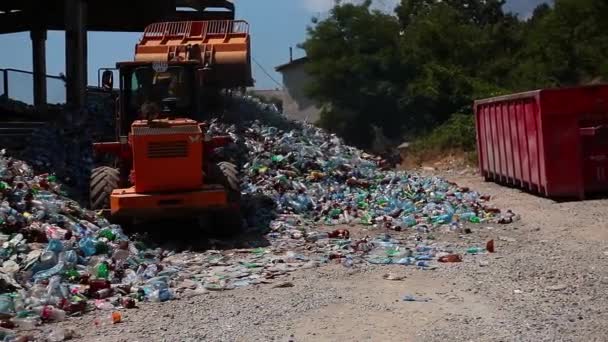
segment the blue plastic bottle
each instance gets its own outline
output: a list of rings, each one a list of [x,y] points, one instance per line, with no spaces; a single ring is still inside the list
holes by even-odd
[[[79,245],[80,248],[83,253],[88,257],[94,255],[96,252],[96,243],[94,239],[90,237],[85,237],[84,239],[80,240]]]

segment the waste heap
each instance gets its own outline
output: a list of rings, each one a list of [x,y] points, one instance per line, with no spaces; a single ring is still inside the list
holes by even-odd
[[[441,231],[461,233],[467,223],[509,223],[518,218],[511,212],[503,213],[488,205],[489,198],[436,177],[423,177],[408,173],[382,170],[382,160],[346,145],[337,137],[312,126],[288,121],[272,108],[243,97],[240,108],[253,122],[214,121],[210,126],[211,133],[223,134],[228,130],[236,141],[223,151],[228,159],[236,161],[243,171],[242,189],[249,206],[248,226],[257,232],[264,232],[270,244],[262,247],[228,251],[210,250],[203,253],[178,253],[149,248],[125,235],[121,228],[68,199],[55,174],[36,175],[26,163],[0,154],[0,231],[0,327],[32,327],[43,321],[54,321],[91,310],[107,311],[115,322],[119,308],[130,308],[140,301],[164,301],[173,298],[176,293],[228,290],[253,284],[269,283],[280,276],[298,269],[315,267],[334,261],[349,266],[359,263],[413,265],[424,268],[432,268],[431,260],[445,258],[452,252],[433,242],[433,235]],[[333,225],[364,225],[374,237],[353,238],[345,227],[326,228]],[[467,251],[472,254],[487,252],[489,247]]]
[[[115,140],[114,101],[111,95],[104,93],[89,93],[87,99],[87,108],[77,109],[63,106],[53,114],[53,120],[48,122],[44,127],[36,130],[23,149],[19,157],[28,162],[38,172],[52,172],[64,186],[72,198],[82,204],[87,203],[90,176],[90,172],[94,164],[92,142],[111,141]]]
[[[317,223],[327,225],[346,224],[381,225],[397,231],[413,228],[420,230],[432,225],[451,224],[455,230],[461,223],[510,222],[514,216],[510,211],[500,216],[500,210],[489,205],[490,198],[437,177],[425,177],[402,171],[386,171],[384,160],[347,145],[338,137],[309,124],[291,122],[282,130],[275,125],[268,125],[263,121],[288,121],[277,114],[273,116],[267,112],[264,119],[254,121],[241,129],[217,121],[210,125],[211,134],[230,131],[238,147],[232,154],[246,154],[245,158],[234,157],[233,161],[246,160],[239,165],[244,172],[243,189],[244,194],[266,197],[278,206],[278,212],[285,214],[298,214]]]
[[[291,254],[288,258],[305,262],[314,261],[320,263],[338,259],[347,266],[355,263],[415,265],[426,268],[433,268],[431,261],[462,260],[455,249],[434,242],[436,234],[463,234],[471,231],[470,226],[476,224],[508,224],[519,218],[511,211],[502,212],[488,203],[491,198],[438,177],[423,177],[414,173],[399,171],[386,171],[386,161],[345,144],[338,137],[308,124],[290,122],[270,108],[258,106],[258,111],[264,113],[248,124],[228,126],[225,122],[214,122],[211,126],[211,133],[231,132],[236,141],[231,155],[246,154],[246,157],[234,157],[233,161],[246,160],[240,164],[244,174],[242,191],[248,196],[263,200],[271,205],[267,208],[257,206],[248,217],[250,227],[265,228],[270,227],[272,231],[267,236],[278,251],[312,250],[303,244],[314,244],[313,251],[318,255]],[[366,226],[371,236],[352,240],[347,229],[338,229],[333,232],[324,231],[329,226]],[[469,247],[464,253],[473,254],[493,252],[492,243],[484,247]],[[245,99],[254,108],[257,101]]]
[[[168,277],[178,271],[160,264],[161,259],[167,255],[160,250],[147,250],[142,244],[130,241],[118,225],[113,225],[95,213],[82,208],[75,202],[64,197],[63,192],[54,175],[46,174],[35,176],[28,164],[1,155],[0,160],[0,188],[2,192],[2,202],[0,206],[0,224],[2,228],[0,255],[1,265],[0,274],[0,318],[13,320],[0,322],[2,328],[17,325],[22,328],[32,327],[43,321],[62,321],[67,315],[85,312],[94,307],[103,310],[111,310],[116,307],[133,307],[138,300],[162,301],[170,299],[173,295],[168,286]]]

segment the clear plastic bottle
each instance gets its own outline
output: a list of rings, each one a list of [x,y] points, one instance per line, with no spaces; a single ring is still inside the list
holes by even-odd
[[[58,257],[56,253],[52,251],[47,250],[41,254],[38,263],[36,263],[32,269],[32,271],[34,274],[41,271],[49,269],[56,265],[58,261]]]
[[[150,285],[152,291],[149,296],[149,300],[155,302],[161,302],[173,299],[173,295],[169,288],[168,283],[168,279],[165,277],[156,277],[158,278],[153,278],[148,281],[149,287]]]
[[[57,253],[59,253],[63,251],[63,247],[64,247],[61,241],[56,239],[50,239],[47,246],[47,250]]]
[[[329,234],[324,232],[316,232],[311,233],[306,236],[306,240],[310,242],[315,242],[320,240],[329,239]]]
[[[414,216],[410,215],[402,218],[401,221],[404,227],[413,227],[418,224],[418,223]]]
[[[15,313],[15,310],[13,298],[10,294],[2,294],[4,295],[0,295],[0,314],[5,315],[11,315]]]
[[[11,319],[12,322],[20,328],[24,330],[29,330],[34,329],[41,324],[41,320],[40,317],[32,316],[28,316],[24,317],[16,317]]]
[[[53,321],[57,322],[65,320],[66,314],[63,310],[53,307],[49,305],[44,305],[46,306],[42,306],[34,308],[33,311],[39,315],[43,320],[48,321]]]
[[[346,257],[342,259],[342,265],[348,268],[352,267],[354,263],[353,260],[352,256],[348,255]]]
[[[34,280],[39,280],[49,278],[60,273],[64,270],[65,266],[65,262],[61,260],[56,264],[56,265],[49,269],[37,273],[33,275]]]
[[[450,214],[441,214],[443,215],[436,216],[433,220],[434,223],[437,224],[446,224],[451,222],[452,220],[452,215]]]
[[[52,330],[48,334],[47,338],[49,342],[61,342],[65,340],[66,340],[67,333],[65,329],[61,328],[56,328]]]

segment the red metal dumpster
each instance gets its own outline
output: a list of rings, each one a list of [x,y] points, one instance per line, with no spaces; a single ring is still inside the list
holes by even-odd
[[[480,171],[486,180],[511,185],[552,198],[566,197],[570,198],[575,197],[582,199],[587,195],[600,192],[608,192],[608,178],[606,172],[608,168],[608,84],[573,88],[545,89],[476,101],[474,105]]]

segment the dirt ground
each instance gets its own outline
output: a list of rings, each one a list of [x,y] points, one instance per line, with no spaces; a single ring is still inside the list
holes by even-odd
[[[421,270],[411,266],[358,266],[347,268],[339,264],[298,271],[283,280],[292,282],[293,287],[277,288],[267,284],[222,292],[209,292],[159,304],[144,304],[138,309],[123,311],[124,323],[99,327],[94,325],[95,314],[69,320],[59,325],[75,330],[81,341],[607,341],[608,330],[608,200],[559,203],[481,181],[477,176],[455,174],[444,174],[449,180],[493,196],[493,204],[504,209],[511,209],[522,216],[522,221],[511,225],[481,225],[469,235],[455,241],[454,245],[465,246],[476,245],[491,239],[496,241],[496,253],[487,255],[466,255],[463,263],[441,264],[437,270]],[[383,276],[388,273],[407,276],[401,281],[386,280]],[[430,300],[413,302],[401,300],[406,294]]]

